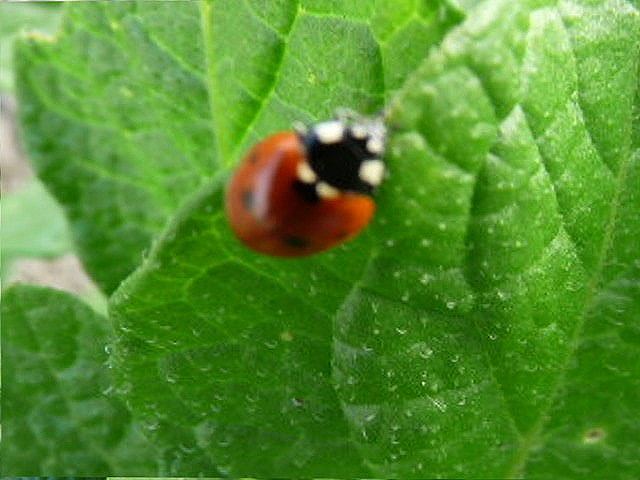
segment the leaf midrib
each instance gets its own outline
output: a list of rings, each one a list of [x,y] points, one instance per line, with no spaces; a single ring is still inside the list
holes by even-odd
[[[296,0],[296,9],[293,17],[289,23],[287,31],[283,33],[273,31],[283,43],[271,80],[262,94],[262,98],[236,140],[233,145],[226,146],[224,150],[218,135],[215,144],[216,157],[219,166],[226,169],[233,165],[240,149],[244,146],[249,133],[267,104],[268,100],[272,97],[278,84],[282,66],[286,55],[288,39],[301,13],[300,1]],[[217,74],[215,63],[216,54],[215,49],[215,36],[211,20],[213,7],[210,0],[200,0],[201,30],[205,53],[207,85],[212,132],[218,132],[221,127],[216,125],[216,118],[219,113],[215,101],[215,96],[218,91]],[[252,16],[258,19],[262,24],[266,24],[265,20],[257,17],[253,11],[249,9]]]

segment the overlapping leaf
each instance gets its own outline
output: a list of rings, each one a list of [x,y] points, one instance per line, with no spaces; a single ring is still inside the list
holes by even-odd
[[[133,422],[130,413],[121,400],[112,395],[111,380],[107,374],[108,321],[68,293],[46,288],[16,285],[3,292],[2,310],[3,330],[2,342],[3,372],[2,410],[3,414],[2,473],[6,476],[103,476],[117,471],[146,476],[154,472],[152,449]]]

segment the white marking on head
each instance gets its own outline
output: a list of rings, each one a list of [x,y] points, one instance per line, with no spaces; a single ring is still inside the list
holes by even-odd
[[[315,172],[311,168],[308,163],[303,161],[303,162],[298,163],[297,168],[297,173],[298,179],[304,183],[309,183],[309,184],[317,182],[317,176]]]
[[[343,139],[345,128],[344,122],[337,120],[332,120],[317,124],[313,127],[313,131],[320,141],[325,144],[331,144],[339,142]]]
[[[335,198],[340,195],[340,191],[334,187],[324,182],[320,182],[316,184],[316,191],[319,197],[324,198]]]
[[[351,135],[355,138],[361,140],[365,139],[369,134],[369,131],[365,125],[359,124],[355,124],[350,127],[350,129]]]
[[[360,179],[364,182],[374,187],[380,185],[383,179],[385,171],[385,166],[383,161],[378,159],[369,159],[371,160],[366,160],[361,163],[358,174]]]
[[[383,153],[384,147],[384,143],[381,137],[375,136],[371,136],[367,142],[366,147],[369,152],[374,155],[379,155]]]

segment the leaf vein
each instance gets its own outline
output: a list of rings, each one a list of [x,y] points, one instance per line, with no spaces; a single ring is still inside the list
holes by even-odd
[[[250,132],[256,123],[261,114],[267,106],[268,102],[275,92],[284,63],[287,50],[288,38],[294,28],[294,26],[301,13],[299,0],[296,11],[293,19],[288,26],[288,30],[277,38],[282,38],[283,48],[280,49],[278,58],[276,60],[276,64],[273,68],[273,75],[271,76],[270,83],[260,103],[253,113],[251,118],[246,122],[237,142],[230,157],[233,159],[238,156],[238,151],[245,142]]]

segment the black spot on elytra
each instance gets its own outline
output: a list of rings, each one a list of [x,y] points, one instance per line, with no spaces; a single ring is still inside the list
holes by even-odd
[[[309,203],[317,203],[320,199],[317,193],[314,183],[305,183],[298,180],[295,180],[292,185],[292,187],[297,194],[305,201]]]
[[[253,164],[257,163],[258,159],[258,155],[257,152],[253,151],[250,155],[249,154],[248,161]]]
[[[291,235],[283,237],[283,242],[288,246],[296,248],[304,248],[308,246],[310,242],[307,238],[299,236]]]
[[[242,203],[245,209],[249,211],[253,210],[254,202],[254,196],[253,191],[249,190],[245,190],[242,194]]]

